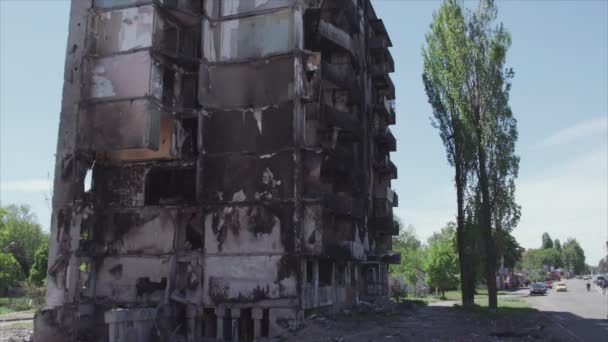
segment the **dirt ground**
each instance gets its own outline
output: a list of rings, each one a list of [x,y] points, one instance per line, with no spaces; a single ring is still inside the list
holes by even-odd
[[[333,315],[314,314],[308,317],[302,327],[286,335],[269,340],[273,342],[328,342],[425,341],[572,341],[564,332],[547,317],[540,313],[528,310],[498,316],[493,318],[478,312],[469,312],[456,308],[438,305],[426,306],[420,303],[388,303],[365,305]],[[30,341],[31,325],[21,323],[0,326],[0,342],[21,342]]]
[[[467,312],[460,309],[443,306],[414,306],[403,304],[397,304],[388,310],[374,310],[367,312],[348,311],[340,315],[330,316],[316,315],[307,320],[303,328],[281,339],[282,341],[313,342],[321,341],[342,342],[397,341],[572,341],[564,332],[541,313],[526,311],[491,318],[478,312]]]
[[[32,320],[26,321],[4,322],[0,323],[0,342],[29,342],[33,333]]]

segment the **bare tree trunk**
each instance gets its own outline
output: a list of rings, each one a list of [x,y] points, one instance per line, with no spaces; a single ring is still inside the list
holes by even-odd
[[[472,276],[471,260],[470,256],[466,253],[466,241],[464,229],[465,224],[464,201],[464,184],[462,173],[463,173],[460,153],[457,151],[455,158],[455,178],[457,197],[457,245],[459,258],[461,290],[462,300],[462,307],[471,307],[474,303],[474,293],[471,280]]]
[[[480,221],[482,230],[482,234],[485,250],[486,258],[485,269],[488,292],[488,302],[490,311],[495,312],[497,308],[497,304],[496,267],[496,261],[494,241],[492,236],[491,217],[491,208],[490,203],[489,184],[486,166],[486,151],[482,144],[480,135],[478,135],[479,183],[482,197]]]

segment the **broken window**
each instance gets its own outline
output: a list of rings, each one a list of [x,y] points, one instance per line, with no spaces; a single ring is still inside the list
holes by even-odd
[[[163,31],[163,39],[161,44],[162,48],[166,52],[171,55],[175,55],[177,51],[178,37],[179,32],[178,27],[170,23],[166,22]]]
[[[331,260],[327,259],[322,259],[320,260],[319,261],[319,286],[328,286],[332,285],[333,269],[333,264]]]
[[[198,118],[188,118],[181,121],[182,126],[181,149],[182,158],[187,159],[195,158],[199,155],[198,142],[198,136],[199,131]]]
[[[263,309],[263,315],[261,327],[261,337],[269,337],[269,328],[270,324],[269,309]]]
[[[223,21],[214,24],[206,19],[203,24],[203,57],[210,62],[219,62],[238,59],[257,58],[289,52],[295,48],[294,19],[293,9],[266,14]]]
[[[314,280],[314,278],[313,269],[314,265],[312,260],[307,260],[306,263],[306,282],[309,284],[313,284]]]
[[[196,169],[181,169],[155,168],[150,170],[146,176],[145,189],[145,205],[166,205],[193,204],[196,199]]]
[[[346,265],[343,263],[341,263],[336,265],[336,285],[339,287],[344,287],[346,282]]]
[[[204,327],[203,336],[207,338],[216,338],[217,336],[217,317],[213,308],[205,308],[204,311],[204,323],[205,321]]]
[[[254,341],[254,322],[252,316],[252,309],[250,308],[240,309],[241,315],[238,322],[238,327],[239,341]]]

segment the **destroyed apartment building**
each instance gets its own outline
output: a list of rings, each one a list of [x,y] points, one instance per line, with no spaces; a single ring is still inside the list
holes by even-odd
[[[321,311],[335,312],[364,300],[388,295],[388,265],[400,262],[399,254],[392,252],[392,236],[399,234],[392,212],[399,199],[390,187],[398,172],[389,155],[396,150],[396,140],[388,126],[395,123],[395,89],[389,75],[394,69],[387,30],[367,0],[72,0],[55,174],[46,307],[36,314],[34,341],[158,341],[251,340],[279,335],[298,327],[308,314]]]

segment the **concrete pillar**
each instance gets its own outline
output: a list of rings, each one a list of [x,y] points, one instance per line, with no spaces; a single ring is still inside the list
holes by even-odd
[[[216,308],[215,307],[215,312],[217,319],[216,339],[221,341],[224,340],[224,320],[226,308],[222,305],[221,305]]]
[[[314,294],[313,307],[318,307],[319,305],[319,262],[316,258],[313,262],[313,276]]]
[[[239,340],[239,320],[241,316],[241,309],[239,308],[231,308],[230,310],[232,323],[231,321],[232,341],[234,342],[238,342]]]
[[[263,309],[261,308],[253,308],[252,311],[252,318],[254,322],[254,338],[258,339],[257,338],[261,337],[262,329]]]
[[[202,308],[194,305],[188,305],[187,310],[186,316],[187,320],[187,342],[194,342],[199,341],[202,337],[202,333],[203,313]]]

